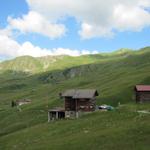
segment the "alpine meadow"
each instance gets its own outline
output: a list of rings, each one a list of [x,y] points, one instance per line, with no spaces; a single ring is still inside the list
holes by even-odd
[[[0,150],[81,150],[108,150],[112,149],[117,150],[150,150],[150,103],[136,103],[135,98],[135,93],[134,89],[135,85],[150,85],[150,47],[146,47],[139,50],[125,49],[121,49],[117,51],[109,53],[103,53],[87,55],[83,55],[75,57],[66,55],[37,57],[27,56],[23,56],[0,62]],[[102,111],[98,110],[90,113],[87,113],[78,118],[55,120],[51,122],[48,122],[48,110],[57,107],[64,107],[64,101],[60,98],[59,93],[69,89],[96,89],[99,94],[96,98],[96,105],[99,106],[104,104],[113,106],[115,110],[109,111]],[[10,106],[12,102],[20,99],[30,99],[31,103],[15,107]],[[142,111],[148,112],[144,114]]]

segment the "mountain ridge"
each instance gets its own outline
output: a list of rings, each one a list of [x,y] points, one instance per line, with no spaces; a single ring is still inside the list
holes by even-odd
[[[149,47],[146,47],[137,51],[134,51],[130,49],[121,49],[114,52],[108,53],[102,53],[91,55],[83,55],[75,57],[70,56],[66,55],[54,56],[46,56],[40,57],[24,56],[18,57],[14,59],[10,60],[5,60],[7,61],[0,62],[0,72],[6,71],[8,70],[17,71],[21,71],[34,74],[35,73],[43,72],[52,70],[54,69],[58,69],[71,67],[78,66],[86,64],[98,63],[98,62],[109,59],[111,57],[115,59],[119,57],[119,56],[122,57],[122,56],[127,57],[128,55],[132,55],[144,52],[147,52],[147,49],[149,49]]]

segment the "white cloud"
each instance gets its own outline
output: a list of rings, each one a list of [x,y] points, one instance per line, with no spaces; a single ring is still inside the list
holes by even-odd
[[[20,46],[17,42],[5,35],[0,35],[0,56],[9,56],[14,57],[18,55],[18,50],[20,47]]]
[[[63,36],[65,34],[66,30],[64,26],[64,25],[61,24],[51,23],[43,16],[40,14],[34,11],[30,11],[27,15],[23,15],[23,17],[21,18],[14,18],[8,17],[8,19],[9,27],[13,29],[17,29],[23,33],[38,33],[51,38],[55,38]]]
[[[0,35],[11,36],[12,36],[12,32],[10,28],[8,27],[7,27],[3,29],[0,28]]]
[[[150,1],[148,0],[140,0],[138,5],[141,6],[146,7],[150,7]]]
[[[150,0],[104,0],[106,1],[100,0],[60,0],[54,0],[56,1],[50,0],[27,0],[28,5],[29,5],[31,10],[35,11],[43,15],[53,21],[55,21],[59,20],[68,16],[72,16],[76,18],[80,23],[81,21],[81,29],[79,32],[80,36],[85,39],[87,38],[100,37],[104,37],[108,36],[110,37],[114,34],[114,30],[117,31],[139,31],[143,29],[145,27],[150,26],[150,13],[144,8],[150,8]]]
[[[114,20],[115,20],[114,25],[118,30],[123,31],[125,30],[138,31],[142,30],[143,28],[149,25],[150,25],[150,14],[146,11],[145,10],[140,8],[141,7],[135,7],[125,6],[121,4],[117,5],[113,14]]]
[[[37,33],[52,38],[56,38],[60,37],[64,35],[66,31],[65,25],[58,23],[65,19],[69,16],[73,17],[81,24],[81,28],[78,32],[83,39],[98,37],[112,37],[115,33],[114,31],[120,32],[127,31],[140,31],[144,28],[150,26],[150,12],[148,11],[150,8],[150,0],[104,0],[106,1],[100,0],[53,0],[27,0],[30,10],[28,14],[24,15],[20,18],[16,18],[8,17],[8,26],[4,29],[0,29],[0,56],[13,57],[25,55],[35,56],[36,57],[48,55],[65,55],[63,54],[74,56],[85,54],[97,53],[97,51],[92,52],[85,50],[74,50],[61,48],[45,49],[34,45],[28,41],[20,44],[12,38],[14,28],[18,30],[22,33]]]
[[[92,52],[85,50],[76,50],[61,48],[48,49],[37,47],[39,46],[34,46],[32,43],[28,42],[28,41],[22,44],[20,44],[16,41],[6,35],[0,35],[0,56],[3,57],[14,57],[27,55],[35,57],[38,57],[50,55],[64,55],[77,56],[87,54],[94,54],[98,52],[96,51]]]
[[[84,39],[88,39],[101,36],[106,37],[112,37],[113,35],[113,33],[112,33],[110,28],[108,27],[99,26],[95,25],[91,25],[87,23],[82,23],[81,28],[81,30],[79,32],[80,36]]]

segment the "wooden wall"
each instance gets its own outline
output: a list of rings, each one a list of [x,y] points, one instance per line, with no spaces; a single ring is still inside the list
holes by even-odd
[[[77,100],[77,110],[79,111],[83,111],[87,112],[90,111],[94,111],[95,109],[95,99],[81,99]]]
[[[136,101],[139,102],[148,102],[149,101],[150,103],[150,92],[140,92],[136,91]]]
[[[97,101],[94,99],[77,99],[65,98],[65,110],[68,111],[86,111],[84,112],[94,111],[96,106],[95,102]]]
[[[75,111],[76,109],[76,101],[71,98],[67,97],[65,99],[65,111]]]

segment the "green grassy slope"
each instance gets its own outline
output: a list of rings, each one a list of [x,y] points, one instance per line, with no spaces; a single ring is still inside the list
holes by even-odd
[[[106,54],[107,53],[102,54],[90,55],[85,55],[78,57],[73,57],[64,55],[60,56],[49,56],[36,58],[29,56],[24,56],[20,57],[0,63],[0,72],[9,71],[7,70],[15,71],[19,71],[23,72],[32,73],[32,74],[41,72],[46,71],[54,70],[59,69],[63,69],[72,67],[77,66],[94,63],[106,61],[111,59],[114,60],[119,58],[123,56],[127,56],[135,52],[132,51],[127,49],[122,49],[115,52]]]
[[[150,110],[150,105],[148,104],[139,105],[134,103],[134,97],[133,88],[135,84],[150,84],[150,49],[149,47],[136,52],[123,50],[116,53],[76,57],[74,58],[68,56],[64,56],[51,64],[43,73],[43,67],[39,68],[39,71],[36,66],[33,70],[31,66],[32,75],[24,72],[28,65],[28,63],[25,64],[23,71],[19,70],[11,71],[11,67],[5,70],[5,72],[2,71],[0,75],[0,149],[6,149],[11,150],[16,149],[20,150],[41,149],[83,149],[87,150],[104,149],[117,149],[115,150],[127,149],[148,150],[149,146],[150,130],[149,126],[150,122],[150,114],[138,114],[136,110]],[[77,120],[68,120],[60,121],[49,124],[47,122],[47,109],[56,106],[63,106],[63,102],[58,98],[58,93],[68,88],[97,88],[100,94],[97,99],[97,104],[107,103],[116,106],[120,101],[123,106],[113,112],[97,112],[84,116]],[[21,112],[14,108],[10,108],[10,102],[20,98],[30,98],[33,103],[21,107]],[[38,63],[49,63],[49,58],[44,62],[43,61],[44,58],[38,58]],[[2,64],[8,65],[6,61]],[[69,67],[68,62],[72,62]],[[15,63],[12,60],[11,63]]]
[[[87,150],[107,150],[111,149],[120,150],[149,150],[149,136],[150,138],[149,121],[150,123],[149,115],[141,115],[135,112],[130,111],[125,109],[129,106],[127,106],[113,112],[96,112],[92,114],[87,115],[77,120],[69,120],[59,121],[52,123],[42,123],[32,127],[28,127],[20,131],[14,132],[10,134],[1,137],[0,142],[0,149],[9,149],[14,150],[18,149],[27,150],[34,150],[32,149],[40,150],[42,149],[47,150],[51,149],[53,150],[57,149],[58,150],[74,150],[78,149]]]

